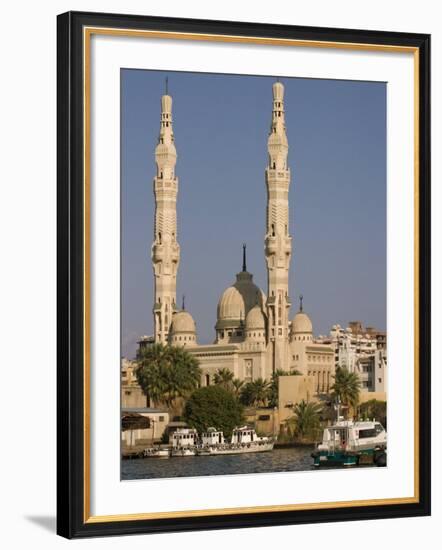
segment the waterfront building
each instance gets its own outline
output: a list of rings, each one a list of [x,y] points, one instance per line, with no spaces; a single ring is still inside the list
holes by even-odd
[[[121,366],[121,400],[123,409],[146,407],[147,403],[147,398],[141,388],[138,384],[135,371],[136,371],[137,365],[136,361],[132,361],[122,357]]]
[[[129,429],[121,429],[122,445],[127,447],[142,446],[160,442],[169,423],[170,417],[167,410],[157,408],[141,407],[124,407],[123,405],[121,412],[122,423],[124,428],[124,421],[128,421]],[[137,421],[137,416],[146,420],[145,424],[140,425]],[[130,420],[135,420],[132,427]]]
[[[335,366],[345,368],[351,372],[357,373],[361,382],[361,393],[378,394],[379,398],[385,399],[387,371],[387,343],[386,332],[378,330],[373,327],[364,328],[361,321],[351,321],[346,329],[337,324],[332,326],[329,336],[316,338],[316,342],[329,345],[334,349],[334,356]],[[366,396],[362,395],[361,400],[365,400]]]

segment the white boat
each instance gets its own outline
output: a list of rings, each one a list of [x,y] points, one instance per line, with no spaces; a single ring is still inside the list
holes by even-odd
[[[201,440],[201,444],[197,449],[198,456],[209,456],[263,452],[272,450],[274,445],[274,439],[267,437],[262,437],[258,436],[253,428],[246,426],[233,429],[230,442],[226,442],[222,432],[213,428],[209,428],[206,432],[202,433]]]
[[[363,464],[376,464],[380,466],[386,466],[387,433],[381,423],[375,420],[367,421],[339,420],[334,424],[325,428],[323,432],[322,442],[318,445],[316,450],[312,455],[315,466],[331,464],[349,466]]]
[[[144,458],[169,458],[170,454],[170,449],[167,447],[149,447],[151,448],[146,448],[143,453]]]
[[[186,428],[181,428],[172,433],[169,440],[171,444],[171,448],[170,453],[172,457],[187,457],[196,455],[196,451],[198,440],[198,435],[196,429]]]

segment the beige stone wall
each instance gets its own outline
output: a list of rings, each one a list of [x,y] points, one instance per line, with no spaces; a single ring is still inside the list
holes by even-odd
[[[231,370],[234,374],[235,379],[239,377],[238,358],[239,347],[233,344],[225,346],[219,345],[213,345],[192,347],[188,347],[187,351],[193,355],[198,361],[202,372],[201,381],[201,385],[205,386],[213,384],[213,377],[218,370],[224,368]]]
[[[303,400],[308,401],[316,400],[315,383],[314,377],[302,375],[295,376],[279,376],[279,396],[278,401],[279,423],[283,422],[288,418],[293,415],[293,406]]]
[[[137,366],[136,362],[122,358],[121,379],[121,392],[122,408],[134,408],[145,407],[148,405],[146,396],[138,384],[135,371]]]
[[[387,396],[386,392],[367,392],[361,391],[360,393],[359,400],[359,404],[361,404],[374,399],[380,401],[387,401]]]
[[[146,407],[147,403],[147,399],[146,396],[138,385],[127,385],[123,384],[121,389],[122,403],[122,408],[135,408]]]
[[[311,376],[315,379],[315,393],[329,393],[332,385],[335,372],[334,350],[332,346],[328,346],[321,343],[317,343],[307,340],[293,339],[290,345],[291,353],[291,370],[296,370],[300,372],[304,375]]]
[[[274,436],[278,435],[280,422],[278,409],[266,408],[247,408],[244,413],[245,419],[247,424],[254,425],[256,432],[261,435]]]

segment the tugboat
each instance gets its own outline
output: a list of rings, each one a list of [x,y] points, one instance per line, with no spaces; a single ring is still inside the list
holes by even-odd
[[[171,448],[170,453],[172,457],[184,457],[195,456],[196,454],[198,435],[197,431],[195,429],[187,428],[177,429],[172,435],[171,438]]]
[[[217,430],[214,428],[209,428],[206,432],[202,433],[201,439],[202,441],[196,452],[198,456],[213,456],[231,454],[239,454],[272,451],[274,444],[274,440],[269,437],[262,437],[258,436],[253,428],[246,426],[233,429],[230,443],[226,442],[222,431]]]
[[[387,457],[386,453],[387,443],[387,434],[381,423],[375,420],[365,421],[341,420],[338,415],[338,422],[324,429],[322,441],[311,455],[314,460],[314,466],[318,467],[322,465],[339,465],[346,466],[369,465],[386,466]]]

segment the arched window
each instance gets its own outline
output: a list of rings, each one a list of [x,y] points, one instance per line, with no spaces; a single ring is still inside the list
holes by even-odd
[[[205,375],[206,385],[207,386],[211,385],[210,384],[210,376],[211,375],[207,374]]]
[[[273,223],[271,226],[272,234],[272,236],[275,236],[275,226]]]
[[[158,234],[158,238],[159,244],[162,244],[162,234],[160,231]]]

